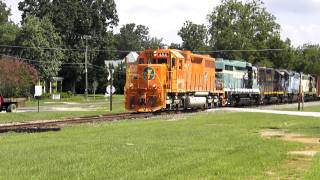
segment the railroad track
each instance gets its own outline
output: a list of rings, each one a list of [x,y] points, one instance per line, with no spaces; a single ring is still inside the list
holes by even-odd
[[[149,118],[154,116],[165,115],[184,113],[187,113],[198,112],[202,110],[185,110],[183,111],[172,111],[153,113],[131,113],[133,112],[127,113],[109,114],[105,115],[93,116],[74,118],[68,118],[60,120],[44,120],[25,122],[12,123],[0,124],[0,133],[11,132],[9,131],[18,132],[36,132],[53,131],[57,131],[61,129],[61,127],[65,125],[76,124],[91,123],[107,121],[129,120],[132,119],[140,119]],[[259,106],[243,106],[243,108],[248,107],[261,107]]]
[[[48,120],[38,121],[24,122],[14,123],[0,124],[0,133],[11,132],[9,131],[20,132],[34,132],[51,131],[55,131],[60,130],[61,126],[72,124],[92,123],[106,121],[128,120],[131,119],[139,119],[148,118],[158,114],[150,113],[119,113],[117,114],[113,114],[96,116],[92,116],[76,118],[70,118],[59,120]]]

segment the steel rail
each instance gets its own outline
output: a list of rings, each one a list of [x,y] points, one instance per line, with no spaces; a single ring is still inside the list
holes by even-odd
[[[112,114],[96,116],[92,116],[75,118],[68,118],[60,120],[44,120],[25,122],[12,123],[0,124],[0,133],[2,133],[12,131],[27,131],[27,129],[37,129],[55,127],[60,127],[66,125],[72,124],[93,123],[107,121],[129,120],[132,119],[142,119],[151,117],[155,115],[154,113],[119,113],[117,114]]]

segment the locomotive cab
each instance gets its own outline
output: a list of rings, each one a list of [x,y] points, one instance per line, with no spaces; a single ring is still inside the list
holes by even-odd
[[[135,65],[130,66],[136,66],[136,72],[126,77],[132,80],[131,81],[127,81],[125,89],[126,93],[126,109],[135,111],[140,112],[152,112],[160,110],[166,107],[166,95],[167,89],[173,88],[169,82],[176,80],[176,63],[179,58],[170,53],[170,50],[165,49],[157,51],[147,50],[141,52]]]

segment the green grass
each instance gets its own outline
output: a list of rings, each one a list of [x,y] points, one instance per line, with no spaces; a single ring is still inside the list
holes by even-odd
[[[301,107],[301,110],[303,112],[320,112],[320,107],[319,105],[316,105],[312,106],[308,106],[303,108],[303,111]],[[291,111],[298,111],[298,107],[294,107],[296,108],[288,108],[282,109],[280,110]]]
[[[109,104],[106,100],[102,95],[97,95],[96,99],[93,99],[93,96],[89,96],[88,101],[85,100],[84,96],[78,95],[80,96],[75,96],[69,99],[63,99],[59,101],[56,101],[48,99],[41,100],[40,105],[40,112],[34,112],[12,113],[0,113],[0,123],[15,122],[21,122],[37,120],[44,120],[61,119],[75,117],[79,117],[96,115],[100,115],[107,114],[111,113],[109,110]],[[100,104],[97,105],[98,107],[96,111],[75,111],[71,112],[67,111],[55,112],[42,112],[41,109],[44,106],[56,106],[66,102],[73,102],[83,104],[90,103],[91,105],[97,103],[103,103],[105,107],[100,107]],[[124,95],[113,95],[113,109],[112,113],[125,112],[124,105]],[[37,106],[37,101],[34,100],[26,102],[28,107]]]
[[[304,118],[291,116],[251,113],[211,113],[187,117],[187,119],[176,119],[176,121],[160,120],[155,119],[149,120],[124,121],[65,127],[63,131],[31,134],[8,133],[0,135],[0,179],[143,179],[277,179],[267,175],[267,171],[274,171],[278,177],[320,178],[320,158],[318,155],[311,169],[304,173],[282,167],[289,158],[288,151],[303,148],[302,144],[272,139],[268,140],[260,138],[259,131],[268,128],[282,128],[294,132],[307,133],[320,136],[319,118]]]
[[[311,106],[307,107],[304,107],[303,111],[310,112],[320,112],[320,106]],[[296,109],[297,111],[297,108]]]
[[[114,103],[113,106],[113,111],[111,112],[110,113],[108,104],[106,102],[106,107],[100,108],[98,110],[94,111],[75,111],[71,112],[67,111],[57,112],[42,112],[40,109],[40,112],[33,112],[13,113],[1,113],[0,116],[0,125],[1,123],[14,122],[22,122],[38,120],[44,120],[61,119],[75,117],[79,117],[96,115],[100,115],[112,113],[116,113],[123,112],[125,111],[123,103]]]
[[[73,96],[69,98],[63,98],[59,100],[46,99],[42,99],[39,101],[40,105],[44,105],[53,104],[57,105],[60,104],[67,102],[80,103],[91,103],[104,102],[107,100],[109,100],[109,98],[105,98],[104,95],[98,94],[94,97],[93,95],[88,95],[88,97],[86,100],[84,95],[79,95]],[[32,100],[26,101],[26,105],[27,107],[36,106],[38,105],[38,100],[34,99],[30,99]],[[124,96],[122,95],[113,95],[113,101],[117,102],[118,101],[124,101]]]

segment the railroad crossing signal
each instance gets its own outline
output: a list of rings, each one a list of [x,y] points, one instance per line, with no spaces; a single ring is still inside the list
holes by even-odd
[[[107,80],[110,81],[111,79],[112,74],[114,73],[114,69],[107,69],[108,71],[108,75]]]
[[[116,90],[114,86],[108,85],[106,89],[106,96],[110,96],[111,93],[114,94]],[[112,92],[110,93],[110,92]]]

